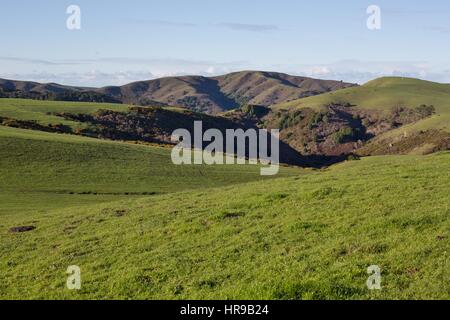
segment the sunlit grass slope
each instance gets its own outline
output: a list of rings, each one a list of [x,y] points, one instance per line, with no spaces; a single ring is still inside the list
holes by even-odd
[[[84,125],[78,122],[67,120],[62,117],[57,116],[52,113],[93,113],[100,109],[105,109],[117,111],[124,111],[128,110],[128,105],[119,104],[103,103],[75,102],[49,101],[45,101],[26,99],[8,99],[2,98],[0,101],[0,117],[4,117],[21,120],[32,120],[44,125],[53,124],[63,124],[73,128],[73,129],[83,127]]]
[[[57,134],[11,128],[0,126],[0,197],[1,203],[0,214],[20,212],[26,208],[32,211],[42,207],[44,208],[90,202],[118,199],[129,196],[155,194],[220,186],[264,179],[260,174],[260,167],[255,165],[219,165],[215,166],[201,165],[186,165],[178,166],[171,163],[170,148],[156,147],[93,139],[78,136]],[[279,176],[298,174],[299,169],[282,167]]]
[[[40,214],[18,213],[0,218],[0,298],[38,298],[79,299],[83,298],[202,299],[335,299],[385,298],[404,299],[432,298],[449,299],[450,253],[450,204],[448,192],[450,188],[450,152],[426,156],[395,156],[373,157],[344,163],[310,174],[204,190],[194,190],[78,207],[47,210]],[[68,265],[77,265],[81,268],[82,286],[81,291],[70,291],[65,287]],[[367,267],[376,264],[381,268],[381,291],[371,291],[366,288]],[[21,234],[7,233],[10,227],[34,224],[36,230]],[[133,156],[140,159],[158,151],[139,149]],[[87,165],[95,165],[95,161],[87,159],[86,171],[101,180],[105,172],[90,172]],[[110,167],[114,168],[122,156],[117,155]],[[76,163],[84,167],[83,161],[77,159]],[[109,187],[105,189],[118,190],[119,186]],[[45,189],[47,185],[44,181],[40,188]],[[46,171],[45,162],[39,165]]]
[[[306,107],[317,108],[332,103],[340,103],[344,104],[349,103],[355,107],[362,108],[380,110],[389,110],[395,107],[407,107],[414,108],[423,104],[428,105],[434,105],[437,114],[441,114],[446,115],[450,114],[450,84],[443,84],[409,78],[393,77],[386,77],[371,81],[362,86],[348,88],[328,93],[292,101],[274,106],[274,109],[281,108],[302,108]]]

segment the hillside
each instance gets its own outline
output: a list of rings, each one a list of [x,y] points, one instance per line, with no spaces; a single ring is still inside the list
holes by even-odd
[[[68,135],[4,127],[0,125],[0,199],[1,205],[0,214],[17,214],[16,209],[23,213],[25,207],[34,212],[57,205],[69,206],[76,204],[116,200],[123,198],[205,188],[210,188],[263,179],[257,165],[193,166],[188,165],[178,166],[172,164],[170,155],[171,149],[159,147],[118,142]],[[300,169],[281,167],[279,175],[286,176],[299,173]]]
[[[72,207],[46,208],[40,211],[23,210],[20,202],[0,219],[0,274],[0,297],[4,299],[30,298],[49,299],[347,299],[449,299],[449,235],[450,225],[448,203],[450,153],[441,153],[428,156],[402,156],[374,157],[343,163],[327,170],[299,176],[270,180],[270,185],[265,181],[205,190],[198,190]],[[65,290],[66,270],[69,265],[79,265],[82,271],[82,290],[76,291]],[[375,264],[381,268],[382,291],[371,291],[366,288],[367,267]],[[8,168],[20,176],[21,167],[11,167],[12,162],[20,163],[24,156],[8,148],[1,148],[2,158],[9,156]],[[34,230],[18,234],[6,231],[14,226],[35,226]],[[45,168],[51,163],[28,160],[25,165]],[[83,165],[80,157],[72,164]],[[110,189],[106,183],[101,188]]]
[[[386,77],[373,80],[361,86],[348,88],[334,92],[325,93],[321,95],[278,104],[272,108],[277,109],[319,108],[332,103],[345,105],[349,104],[355,107],[360,108],[374,110],[389,110],[396,107],[417,107],[421,105],[433,105],[436,109],[437,113],[441,114],[450,112],[450,84],[443,84],[410,78],[392,77]]]
[[[266,118],[267,126],[274,127],[278,125],[284,129],[281,135],[281,139],[301,153],[319,153],[336,154],[353,152],[365,155],[430,153],[450,149],[450,84],[441,84],[417,79],[389,77],[373,80],[362,86],[349,88],[276,105],[271,107],[271,113]]]
[[[0,99],[0,126],[35,130],[48,132],[78,135],[102,139],[147,143],[153,143],[166,145],[171,143],[171,136],[174,130],[181,128],[187,129],[194,137],[194,121],[202,121],[202,126],[204,130],[212,128],[221,130],[225,136],[225,129],[258,129],[255,123],[244,118],[233,119],[226,117],[208,115],[191,111],[183,108],[167,107],[139,107],[121,104],[73,102],[42,101],[23,99]],[[321,162],[316,160],[303,157],[296,151],[280,140],[280,163],[301,166],[322,166]],[[223,150],[227,149],[224,142]],[[210,143],[205,142],[204,146]]]
[[[0,298],[77,299],[450,299],[448,241],[450,226],[448,202],[450,159],[449,146],[448,116],[444,102],[435,106],[427,101],[439,102],[438,86],[429,83],[418,106],[366,108],[345,102],[288,109],[249,105],[213,116],[180,108],[163,106],[141,107],[121,104],[0,99],[0,272]],[[319,170],[282,166],[276,177],[261,177],[259,165],[173,166],[170,157],[171,148],[163,145],[174,128],[184,127],[192,131],[193,120],[203,120],[206,128],[281,128],[282,155],[292,155],[306,164],[350,160]],[[65,288],[66,268],[76,264],[82,269],[82,290],[70,291]],[[370,264],[381,267],[382,291],[371,291],[366,288],[367,268]],[[376,81],[368,85],[384,91],[399,84],[395,78],[392,83]],[[403,88],[406,93],[417,82],[409,79]],[[366,157],[375,154],[409,154]]]
[[[0,88],[5,92],[9,92],[18,91],[25,92],[48,93],[61,93],[65,91],[78,91],[89,90],[90,88],[75,87],[71,86],[66,86],[54,83],[46,83],[46,84],[30,81],[10,80],[4,79],[0,79]]]
[[[43,101],[20,99],[0,99],[0,124],[5,126],[51,132],[67,133],[105,139],[169,144],[172,131],[179,128],[188,129],[192,134],[194,121],[202,121],[204,129],[216,128],[224,132],[228,128],[241,129],[258,128],[281,129],[280,146],[281,162],[294,165],[320,167],[343,160],[349,155],[356,153],[361,155],[382,154],[426,154],[450,149],[449,114],[437,113],[435,106],[427,105],[411,108],[401,108],[374,110],[335,104],[324,106],[319,109],[304,108],[287,110],[281,109],[272,109],[261,106],[248,105],[216,116],[211,116],[176,107],[134,107],[129,105],[119,104]]]
[[[9,126],[54,132],[74,133],[94,137],[118,140],[129,140],[162,143],[168,143],[173,129],[186,128],[192,132],[194,120],[202,120],[207,128],[217,128],[221,130],[228,128],[252,128],[281,129],[282,162],[296,165],[321,166],[343,160],[349,155],[426,154],[450,149],[450,85],[407,78],[379,78],[362,86],[342,89],[271,106],[263,106],[273,97],[290,99],[273,88],[291,86],[309,88],[309,93],[336,88],[326,80],[327,86],[318,87],[319,82],[281,74],[258,72],[241,72],[215,78],[189,77],[167,78],[125,86],[125,96],[138,91],[137,97],[145,96],[145,92],[160,92],[163,96],[152,96],[148,102],[170,96],[174,91],[181,92],[186,85],[197,87],[208,86],[209,81],[215,81],[217,85],[205,90],[211,93],[218,88],[216,98],[223,94],[239,108],[219,113],[214,116],[181,108],[163,106],[138,108],[127,105],[0,99],[0,122]],[[114,100],[122,94],[118,87],[110,87],[102,94],[115,95]],[[252,104],[238,105],[246,101],[262,104]],[[196,101],[191,107],[198,110]],[[32,124],[35,119],[39,125]]]
[[[106,102],[117,102],[141,105],[161,105],[181,106],[196,111],[213,114],[236,108],[245,104],[257,104],[267,106],[278,103],[331,91],[348,87],[354,85],[338,81],[321,80],[272,72],[248,71],[243,71],[216,77],[190,76],[169,77],[147,81],[141,81],[121,86],[113,86],[95,89],[63,86],[55,84],[41,84],[30,82],[7,80],[0,80],[0,97],[28,98],[56,100]]]
[[[55,114],[60,113],[92,114],[102,109],[117,111],[127,111],[130,106],[122,104],[81,102],[53,101],[46,101],[26,99],[16,99],[4,98],[0,100],[0,117],[26,121],[35,121],[42,125],[54,124],[53,125],[61,124],[69,126],[73,129],[80,127],[80,123],[64,119],[64,118]]]
[[[100,102],[119,103],[120,101],[115,100],[112,98],[97,92],[95,88],[81,87],[67,86],[54,83],[40,83],[29,81],[24,81],[0,79],[0,98],[18,98],[29,99],[44,100],[67,101]]]

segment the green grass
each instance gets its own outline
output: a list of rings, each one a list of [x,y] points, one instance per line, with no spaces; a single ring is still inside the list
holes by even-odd
[[[0,101],[0,116],[21,120],[34,120],[43,125],[53,124],[63,124],[69,126],[74,129],[84,127],[81,123],[64,119],[65,118],[47,114],[56,112],[60,113],[64,112],[71,113],[93,113],[100,109],[107,109],[117,111],[127,111],[129,106],[121,104],[101,103],[71,102],[49,101],[44,101],[24,99],[9,99],[2,98]]]
[[[349,103],[359,108],[379,110],[389,110],[395,107],[407,107],[414,108],[424,104],[429,105],[433,105],[436,109],[437,114],[445,115],[447,120],[450,113],[450,85],[437,83],[415,79],[407,78],[388,77],[386,78],[381,78],[371,81],[360,87],[353,87],[311,97],[296,100],[274,106],[275,109],[280,108],[285,109],[310,107],[314,109],[318,109],[325,105],[332,103]]]
[[[56,134],[4,127],[0,126],[0,199],[2,204],[0,214],[13,214],[17,211],[33,211],[100,201],[107,201],[145,194],[174,192],[199,188],[209,188],[232,184],[264,179],[260,174],[260,167],[255,165],[193,166],[177,166],[172,163],[170,155],[172,149],[94,139],[71,135]],[[301,170],[294,168],[280,167],[280,176],[296,174]]]
[[[339,164],[325,171],[316,171],[309,174],[210,189],[186,191],[72,208],[61,208],[33,214],[17,212],[0,218],[0,294],[0,298],[117,299],[141,298],[146,299],[415,299],[421,298],[449,299],[450,213],[448,191],[450,187],[450,152],[426,156],[396,156],[374,157]],[[82,288],[79,292],[65,289],[66,270],[69,265],[80,265],[82,274]],[[369,291],[366,286],[367,268],[371,265],[379,265],[382,273],[382,291]],[[27,233],[13,234],[6,232],[10,227],[34,224],[38,229]]]
[[[342,163],[321,171],[282,167],[277,179],[260,177],[260,166],[174,166],[169,158],[171,149],[4,127],[0,128],[0,298],[7,299],[293,299],[450,299],[450,255],[450,152],[423,156],[383,156]],[[406,130],[425,130],[431,127],[449,130],[447,86],[407,79],[384,78],[357,88],[346,89],[334,93],[348,95],[362,107],[389,108],[401,95],[391,88],[403,89],[403,99],[415,105],[435,104],[437,115],[385,134],[401,134]],[[79,125],[45,114],[51,112],[91,113],[99,109],[127,110],[127,106],[121,105],[0,99],[0,116],[58,124]],[[82,290],[73,292],[65,288],[66,270],[69,265],[80,265],[82,273]],[[366,271],[369,265],[379,265],[382,273],[382,291],[369,291],[365,285],[368,275]],[[36,230],[23,233],[9,233],[10,227],[36,225]],[[330,97],[325,95],[295,101],[314,101],[319,108]]]

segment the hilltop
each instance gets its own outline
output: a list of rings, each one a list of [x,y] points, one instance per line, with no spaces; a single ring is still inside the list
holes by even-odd
[[[416,107],[424,104],[429,105],[433,105],[438,113],[448,113],[450,109],[450,84],[444,84],[411,78],[397,77],[383,77],[371,81],[361,86],[347,88],[340,90],[302,99],[298,99],[293,101],[277,104],[273,109],[298,109],[307,107],[317,109],[321,107],[332,103],[341,104],[348,104],[360,108],[376,110],[388,110],[397,107]]]

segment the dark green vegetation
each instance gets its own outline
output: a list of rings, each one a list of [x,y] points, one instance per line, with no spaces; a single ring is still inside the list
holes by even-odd
[[[430,140],[425,132],[420,133],[423,139],[408,139],[411,141],[390,141],[383,143],[385,148],[366,148],[367,145],[375,145],[381,147],[381,143],[375,137],[382,136],[397,129],[405,128],[406,125],[415,125],[423,121],[428,121],[434,117],[441,117],[436,115],[434,105],[422,105],[414,108],[400,107],[385,111],[363,109],[347,105],[337,104],[331,104],[323,107],[318,111],[310,108],[292,109],[279,109],[270,113],[262,119],[264,128],[281,128],[281,139],[303,155],[313,154],[328,155],[328,156],[354,153],[363,154],[362,149],[364,149],[364,155],[417,153],[422,149],[424,154],[441,150],[448,150],[450,146],[450,133],[440,129],[428,128],[439,132],[436,139]],[[428,152],[423,148],[424,142],[429,145]],[[405,134],[402,138],[406,138]]]

